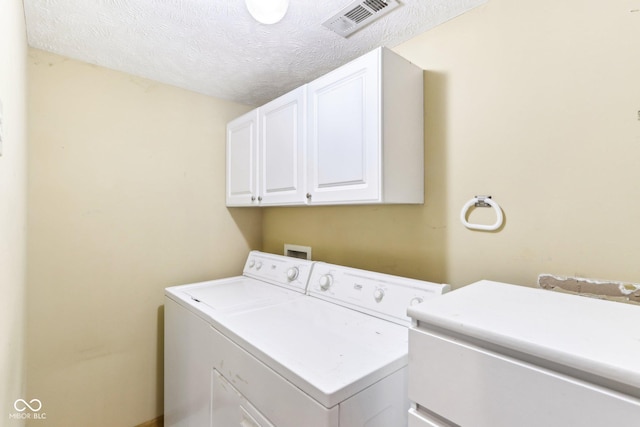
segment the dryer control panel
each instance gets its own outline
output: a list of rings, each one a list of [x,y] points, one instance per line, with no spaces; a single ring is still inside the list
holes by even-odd
[[[309,282],[308,291],[309,295],[400,324],[407,325],[411,323],[410,319],[407,315],[407,308],[444,293],[450,290],[450,285],[440,284],[336,265],[320,262],[315,262]]]
[[[255,251],[251,251],[248,257],[243,270],[243,275],[267,282],[304,293],[306,292],[308,282],[311,272],[312,261]]]

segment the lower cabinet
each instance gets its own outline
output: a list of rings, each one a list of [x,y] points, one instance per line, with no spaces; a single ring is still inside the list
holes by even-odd
[[[496,352],[445,334],[424,328],[415,327],[410,330],[409,343],[409,397],[415,404],[410,413],[410,427],[430,426],[441,427],[467,426],[478,427],[516,426],[521,427],[566,427],[570,426],[593,427],[615,426],[620,427],[636,427],[640,418],[640,400],[632,397],[514,357]]]

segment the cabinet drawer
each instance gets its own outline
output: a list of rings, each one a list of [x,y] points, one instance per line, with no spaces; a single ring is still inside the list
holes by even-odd
[[[463,341],[423,329],[411,329],[409,341],[409,398],[439,416],[463,427],[486,427],[507,426],[530,427],[565,427],[569,426],[596,427],[608,426],[625,427],[637,426],[640,418],[640,400],[577,379],[472,345]]]

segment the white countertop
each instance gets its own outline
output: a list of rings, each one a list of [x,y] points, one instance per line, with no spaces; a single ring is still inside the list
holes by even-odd
[[[420,326],[428,329],[430,325],[478,340],[523,353],[625,385],[640,393],[640,306],[561,293],[540,289],[487,281],[480,281],[409,308],[408,313]]]

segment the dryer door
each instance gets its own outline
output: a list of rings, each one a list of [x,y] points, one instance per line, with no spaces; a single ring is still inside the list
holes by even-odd
[[[211,426],[214,427],[222,426],[227,427],[274,427],[240,392],[214,368],[212,376],[212,415]]]

